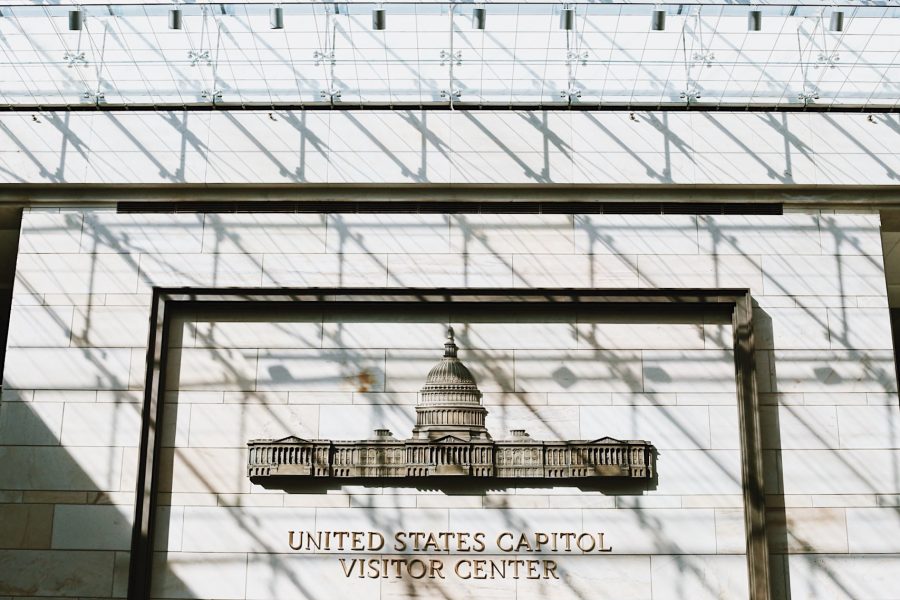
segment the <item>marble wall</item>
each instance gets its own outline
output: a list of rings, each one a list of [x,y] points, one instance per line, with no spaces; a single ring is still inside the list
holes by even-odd
[[[389,305],[379,309],[332,309],[196,314],[183,321],[170,353],[176,368],[168,373],[168,407],[177,410],[164,448],[163,501],[171,506],[159,524],[159,570],[154,596],[223,596],[213,585],[229,589],[227,597],[278,598],[305,592],[303,581],[320,581],[335,593],[366,598],[405,597],[428,586],[451,597],[479,597],[489,592],[505,599],[546,595],[575,598],[601,574],[590,567],[606,561],[602,553],[571,558],[571,552],[512,555],[513,559],[550,558],[558,563],[560,582],[522,580],[464,581],[452,576],[425,581],[345,577],[337,558],[353,559],[361,554],[297,555],[288,546],[287,530],[377,531],[390,541],[397,531],[485,532],[488,551],[477,555],[436,556],[449,564],[460,558],[509,559],[493,543],[501,532],[602,532],[616,554],[615,569],[621,585],[606,587],[611,597],[648,597],[658,566],[651,554],[677,555],[687,570],[709,568],[704,586],[746,590],[745,564],[731,555],[745,553],[731,328],[723,317],[694,312],[631,316],[619,312],[551,307],[542,310],[422,309]],[[405,439],[412,429],[417,392],[431,366],[440,359],[446,323],[454,324],[463,357],[485,394],[488,427],[496,439],[506,438],[510,429],[523,428],[538,439],[595,439],[605,436],[652,440],[659,452],[657,481],[584,490],[573,486],[414,486],[311,485],[305,490],[266,489],[245,479],[246,439],[295,435],[306,438],[363,439],[383,425]],[[237,586],[204,575],[225,550],[233,555],[232,574],[245,573]],[[687,586],[698,575],[683,574]]]
[[[435,597],[741,598],[747,593],[730,326],[715,314],[673,312],[641,317],[592,311],[406,311],[297,310],[260,313],[190,314],[180,322],[169,352],[178,369],[168,379],[154,597],[173,598],[393,597],[432,592]],[[446,215],[119,215],[103,209],[31,209],[24,213],[0,416],[0,597],[121,597],[125,594],[151,287],[180,286],[726,287],[749,288],[756,302],[757,345],[774,580],[794,598],[891,598],[890,575],[900,569],[900,424],[877,214],[811,211],[780,216]],[[416,391],[437,356],[445,322],[457,324],[463,358],[479,378],[495,439],[517,426],[547,440],[612,436],[650,439],[659,449],[659,480],[640,489],[515,488],[472,491],[391,487],[335,486],[289,493],[254,485],[244,476],[246,439],[285,435],[358,438],[383,425],[405,438],[411,427]],[[606,532],[613,553],[561,558],[560,581],[499,579],[478,581],[345,578],[335,555],[314,556],[286,551],[286,529],[347,528],[351,525],[374,530],[598,529]]]
[[[168,184],[379,184],[634,185],[896,186],[899,172],[900,117],[893,113],[720,111],[459,110],[449,111],[398,108],[393,110],[249,110],[59,111],[7,112],[0,114],[0,183],[151,185]]]

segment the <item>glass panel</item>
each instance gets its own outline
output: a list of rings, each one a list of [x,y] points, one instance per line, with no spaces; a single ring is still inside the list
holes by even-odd
[[[670,106],[688,103],[711,106],[815,105],[894,107],[900,97],[900,7],[854,3],[842,6],[845,16],[843,32],[830,31],[830,14],[839,8],[812,1],[780,6],[757,5],[763,14],[761,31],[747,31],[747,6],[706,2],[666,6],[665,31],[651,31],[650,13],[654,5],[637,3],[573,4],[576,14],[571,31],[560,28],[561,4],[523,3],[488,3],[485,30],[472,26],[472,4],[422,3],[385,3],[386,29],[372,29],[373,4],[354,2],[346,4],[284,4],[284,29],[269,29],[269,4],[183,4],[182,30],[168,29],[169,4],[85,5],[82,30],[69,31],[68,5],[0,5],[0,101],[8,106],[107,104],[185,105],[216,102],[224,105],[327,104],[429,105],[455,102],[467,105],[597,105]]]

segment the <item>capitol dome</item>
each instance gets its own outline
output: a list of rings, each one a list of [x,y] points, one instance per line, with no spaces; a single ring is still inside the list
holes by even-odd
[[[481,403],[482,395],[471,372],[458,358],[458,347],[455,342],[452,326],[448,331],[443,357],[428,373],[425,384],[420,391],[419,402],[416,408],[417,420],[413,433],[415,439],[433,439],[447,435],[451,435],[465,439],[491,439],[484,425],[486,412]]]
[[[445,405],[468,404],[480,405],[482,395],[478,388],[474,377],[469,370],[458,358],[458,348],[454,340],[453,328],[449,328],[447,339],[444,345],[444,356],[429,372],[426,378],[426,382],[420,392],[421,403],[425,405]]]

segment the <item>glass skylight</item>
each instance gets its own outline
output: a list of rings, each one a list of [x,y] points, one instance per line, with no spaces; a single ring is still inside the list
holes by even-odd
[[[900,107],[900,3],[892,1],[836,5],[820,2],[785,5],[701,3],[672,5],[645,3],[568,3],[577,13],[572,31],[560,29],[561,3],[502,2],[474,3],[284,3],[284,29],[269,29],[269,3],[217,4],[181,4],[183,29],[169,29],[168,14],[174,4],[81,4],[85,19],[81,30],[69,31],[68,14],[74,4],[0,6],[0,103],[11,107],[240,105],[247,106],[369,105],[410,106],[598,106],[665,107],[690,105],[729,108],[780,106]],[[659,5],[667,12],[665,31],[651,31],[651,13]],[[372,10],[378,6],[386,8],[386,30],[372,30]],[[472,25],[472,8],[487,8],[486,29],[478,30]],[[748,10],[762,10],[762,31],[748,31]],[[832,12],[845,13],[843,32],[829,29]]]

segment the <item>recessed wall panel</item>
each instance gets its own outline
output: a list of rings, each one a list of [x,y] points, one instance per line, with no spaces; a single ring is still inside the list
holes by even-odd
[[[707,569],[719,569],[715,557],[744,565],[745,545],[733,353],[710,341],[715,336],[732,339],[725,315],[711,309],[662,311],[556,306],[423,305],[387,302],[364,305],[280,308],[272,312],[251,307],[193,311],[178,327],[194,335],[175,336],[169,348],[167,409],[177,413],[166,422],[162,495],[172,509],[158,514],[156,537],[168,540],[168,551],[155,556],[153,597],[202,597],[209,585],[207,572],[192,563],[244,555],[247,562],[231,574],[238,578],[246,568],[244,598],[318,597],[327,588],[363,598],[426,597],[476,598],[488,593],[501,598],[576,597],[600,578],[617,584],[616,598],[651,598],[651,581],[672,568],[654,560],[678,557]],[[342,480],[304,477],[251,480],[246,477],[247,441],[293,435],[304,439],[373,440],[375,429],[388,428],[397,439],[410,439],[427,373],[441,359],[448,326],[453,328],[460,357],[484,393],[488,432],[494,440],[510,439],[511,430],[522,429],[538,440],[644,439],[654,444],[657,475],[649,479],[539,480]],[[362,535],[360,544],[332,542],[332,548],[292,548],[290,535]],[[746,568],[729,571],[718,587],[746,589]],[[180,394],[202,390],[216,400],[204,404],[181,403]],[[698,586],[696,575],[670,573],[667,577],[686,589]],[[428,535],[445,536],[442,546],[427,546]],[[209,498],[209,506],[193,506],[197,497]],[[480,540],[474,548],[458,540]]]

